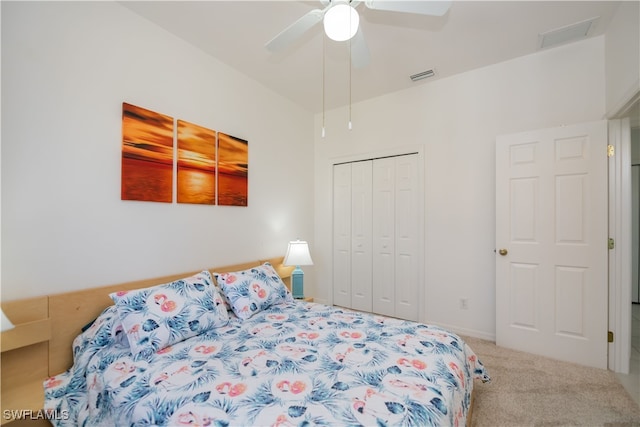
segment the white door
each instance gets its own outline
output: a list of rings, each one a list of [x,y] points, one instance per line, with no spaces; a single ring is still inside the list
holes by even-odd
[[[373,218],[372,222],[373,232],[372,236],[373,256],[373,273],[372,284],[373,312],[389,316],[396,316],[395,305],[395,174],[395,158],[376,159],[373,163]]]
[[[607,248],[607,121],[599,121],[497,137],[496,149],[496,337],[497,345],[600,368],[607,369],[607,299],[608,295]]]
[[[395,183],[395,231],[395,315],[404,319],[418,321],[419,313],[419,293],[418,288],[419,284],[419,221],[421,209],[418,204],[421,199],[418,194],[418,155],[413,155],[395,157],[396,178]]]
[[[419,316],[419,267],[418,258],[420,208],[418,204],[421,199],[418,194],[418,155],[404,155],[373,160],[373,289],[373,312],[405,319],[417,321]]]
[[[351,304],[351,308],[363,311],[372,311],[372,242],[371,238],[372,222],[372,161],[352,162],[351,169]]]
[[[334,165],[333,172],[333,276],[333,304],[346,307],[351,307],[351,164]]]

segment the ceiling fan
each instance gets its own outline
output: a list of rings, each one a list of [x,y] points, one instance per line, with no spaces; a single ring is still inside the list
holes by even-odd
[[[319,0],[325,8],[311,10],[282,31],[267,43],[264,47],[273,52],[282,51],[291,45],[306,32],[323,20],[325,32],[328,37],[336,41],[344,41],[351,40],[351,60],[354,67],[361,68],[368,65],[371,57],[359,23],[359,16],[356,9],[363,2],[368,9],[376,10],[409,13],[437,16],[442,16],[447,12],[451,4],[451,0],[431,0],[421,1],[411,0],[407,1],[395,0]]]

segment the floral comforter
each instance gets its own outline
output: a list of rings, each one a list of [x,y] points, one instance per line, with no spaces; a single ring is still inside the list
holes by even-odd
[[[474,378],[486,381],[490,379],[475,354],[458,336],[437,327],[311,303],[296,302],[276,305],[243,321],[230,314],[232,321],[226,326],[212,329],[156,352],[149,360],[134,361],[114,306],[107,308],[92,325],[74,340],[74,365],[70,370],[45,381],[45,409],[69,412],[69,420],[58,420],[59,425],[96,426],[199,425],[203,426],[386,425],[465,425]]]

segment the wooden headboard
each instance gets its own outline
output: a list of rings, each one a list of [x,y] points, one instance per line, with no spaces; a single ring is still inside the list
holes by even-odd
[[[72,347],[73,341],[84,326],[93,320],[107,307],[114,304],[108,294],[120,290],[131,290],[158,285],[193,275],[199,271],[184,273],[82,290],[2,303],[2,309],[15,324],[17,329],[2,333],[0,343],[2,351],[2,383],[1,410],[12,409],[41,409],[43,401],[42,383],[46,378],[63,372],[70,368],[73,362]],[[209,269],[210,273],[217,273],[244,270],[269,261],[290,290],[291,271],[295,268],[282,265],[283,257],[269,259]],[[25,374],[30,378],[28,390],[25,386]],[[36,359],[40,368],[35,371],[33,364]],[[30,402],[26,402],[20,395],[30,396]],[[5,375],[5,373],[15,373],[15,378]],[[24,388],[24,393],[16,390]]]

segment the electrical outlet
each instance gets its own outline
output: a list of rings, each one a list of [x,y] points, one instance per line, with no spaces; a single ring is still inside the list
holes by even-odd
[[[460,309],[466,310],[469,308],[468,303],[468,299],[466,298],[461,298],[459,301],[460,305]]]

